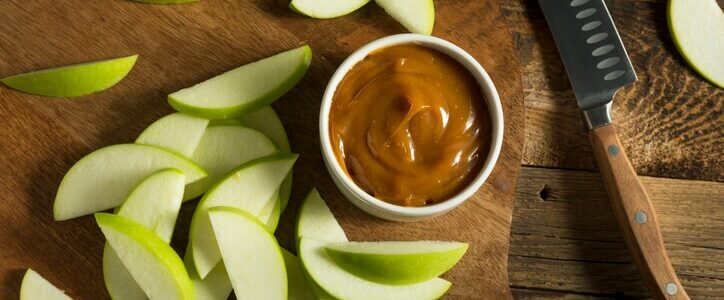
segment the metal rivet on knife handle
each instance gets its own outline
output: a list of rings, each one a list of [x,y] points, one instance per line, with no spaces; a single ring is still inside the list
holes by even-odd
[[[673,283],[668,283],[666,286],[666,290],[667,294],[672,296],[676,294],[678,290],[678,287]]]
[[[642,211],[638,211],[637,213],[636,211],[635,218],[636,222],[640,224],[643,224],[647,222],[647,215],[646,213]]]
[[[619,148],[615,145],[609,145],[607,149],[608,153],[612,156],[617,156],[619,152]]]

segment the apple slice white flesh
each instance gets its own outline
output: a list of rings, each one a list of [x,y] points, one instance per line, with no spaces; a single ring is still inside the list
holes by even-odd
[[[185,180],[185,176],[183,172],[173,169],[164,169],[146,177],[135,187],[119,210],[118,215],[126,217],[136,222],[157,234],[167,244],[171,238],[183,195]],[[108,243],[106,243],[103,256],[103,270],[106,287],[112,299],[117,300],[145,299],[145,295],[142,289],[136,282]]]
[[[187,186],[184,196],[185,200],[193,199],[203,194],[218,178],[234,168],[248,161],[277,153],[279,149],[271,139],[262,133],[247,127],[237,126],[210,126],[206,130],[196,150],[192,156],[192,160],[198,164],[207,171],[208,175],[207,177]]]
[[[343,269],[366,280],[385,284],[400,285],[418,283],[432,279],[444,273],[450,269],[462,258],[468,247],[468,243],[436,241],[386,241],[384,242],[352,242],[333,244],[326,246],[327,254]]]
[[[313,188],[308,194],[301,205],[297,216],[296,235],[297,253],[299,253],[300,238],[304,236],[326,241],[324,243],[339,243],[348,241],[346,234],[319,193],[317,189]],[[325,291],[304,271],[306,279],[307,285],[312,293],[321,299],[335,299]]]
[[[220,251],[237,299],[287,299],[287,275],[281,250],[275,238],[257,218],[247,212],[237,208],[220,206],[209,208],[208,213]]]
[[[211,121],[211,125],[236,125],[248,127],[260,131],[272,139],[279,147],[281,152],[290,152],[290,146],[287,135],[282,122],[279,117],[271,106],[267,106],[256,111],[245,114],[233,119],[220,119]],[[280,188],[281,212],[287,207],[292,187],[292,173],[290,173]]]
[[[136,144],[144,144],[159,147],[182,155],[190,159],[199,144],[209,122],[209,119],[200,118],[182,113],[172,113],[157,120],[146,128],[135,141]]]
[[[98,61],[36,71],[7,77],[0,79],[1,82],[14,89],[31,94],[54,97],[74,97],[88,95],[111,87],[124,78],[132,68],[136,61],[138,55],[130,56]]]
[[[668,4],[668,23],[672,38],[680,53],[693,68],[705,78],[719,87],[724,89],[724,13],[716,0],[670,0]]]
[[[189,243],[197,273],[200,278],[204,278],[222,258],[208,217],[208,209],[212,207],[221,206],[235,207],[246,211],[253,215],[258,215],[268,202],[277,200],[273,196],[281,183],[291,169],[298,156],[297,154],[276,154],[248,162],[229,172],[212,186],[199,203],[195,211],[191,222]]]
[[[197,300],[224,300],[228,299],[233,289],[228,277],[226,269],[223,263],[218,263],[204,279],[199,278],[194,265],[191,252],[187,251],[184,257],[184,262],[194,287]]]
[[[179,111],[211,119],[221,119],[236,116],[259,109],[272,103],[288,91],[303,77],[311,62],[312,53],[310,47],[305,45],[234,69],[191,87],[181,90],[169,95],[169,104]]]
[[[173,249],[154,233],[143,226],[125,217],[121,216],[103,213],[95,213],[95,219],[108,242],[116,253],[135,280],[150,299],[194,299],[195,296],[192,283],[181,260]]]
[[[381,7],[392,17],[400,23],[412,33],[416,33],[430,35],[433,31],[435,15],[433,0],[374,0]]]
[[[238,119],[243,127],[244,126],[258,130],[272,139],[279,147],[282,152],[289,153],[291,150],[287,135],[281,120],[271,106],[266,106],[260,110],[242,115]],[[279,196],[281,201],[280,214],[287,207],[291,192],[292,186],[292,174],[291,171],[281,186]]]
[[[347,242],[348,240],[344,231],[337,221],[317,190],[314,188],[307,195],[300,208],[297,219],[297,232],[296,236],[298,241],[301,236],[309,237],[331,243],[336,243]]]
[[[389,285],[377,283],[360,278],[344,270],[331,259],[325,250],[326,242],[307,237],[301,237],[299,251],[302,264],[308,276],[307,278],[313,280],[326,293],[337,299],[420,299],[438,299],[450,288],[451,282],[438,278],[418,283],[406,285]]]
[[[312,300],[316,299],[308,287],[304,278],[302,267],[298,258],[282,247],[282,253],[287,273],[288,291],[289,300]]]
[[[186,184],[194,182],[206,176],[206,172],[192,161],[171,152],[153,146],[133,144],[121,144],[110,146],[94,151],[77,162],[66,174],[60,184],[54,203],[54,217],[56,221],[65,220],[116,207],[122,204],[131,191],[143,178],[156,171],[166,168],[173,168],[183,171],[186,176]]]
[[[350,13],[360,8],[371,0],[348,0],[344,1],[334,0],[292,0],[289,6],[293,11],[313,18],[324,19],[339,17]]]
[[[213,126],[227,125],[234,126],[243,126],[257,130],[263,133],[272,139],[279,147],[282,152],[290,152],[290,146],[287,135],[282,122],[279,117],[271,106],[266,106],[258,110],[230,119],[220,119],[210,120],[210,125]]]
[[[266,205],[272,207],[268,213],[264,211],[268,208],[264,208],[259,215],[259,220],[266,225],[268,229],[271,233],[275,232],[279,222],[282,210],[281,206],[281,202],[278,198],[278,190],[276,194],[277,200],[273,201],[273,205]]]
[[[32,269],[28,269],[23,278],[21,285],[19,300],[36,300],[40,299],[47,300],[72,300],[64,292],[56,287]]]
[[[259,131],[263,133],[273,140],[279,147],[281,152],[289,153],[291,150],[287,135],[283,125],[279,117],[271,106],[266,106],[261,109],[240,116],[232,119],[221,119],[211,120],[211,126],[227,125],[242,126],[248,127]],[[281,207],[281,212],[285,209],[288,203],[291,192],[292,184],[292,173],[290,173],[281,186],[280,198],[282,202]]]

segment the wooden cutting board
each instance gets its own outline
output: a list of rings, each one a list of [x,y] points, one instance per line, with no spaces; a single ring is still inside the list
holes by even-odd
[[[405,240],[434,239],[468,241],[472,246],[461,262],[443,277],[454,283],[448,298],[509,298],[506,266],[512,206],[523,143],[524,112],[519,71],[511,36],[495,0],[476,1],[438,0],[434,34],[458,44],[477,58],[490,74],[500,93],[505,115],[505,140],[499,161],[488,181],[474,198],[449,214],[427,221],[412,223],[394,223],[373,218],[354,207],[337,191],[322,164],[318,134],[318,110],[326,84],[336,67],[353,51],[369,41],[405,30],[373,3],[350,15],[332,20],[315,20],[299,16],[287,8],[288,1],[253,0],[235,1],[206,0],[184,5],[151,5],[119,0],[90,0],[40,1],[6,0],[0,2],[0,77],[45,68],[133,54],[140,54],[138,62],[127,78],[111,89],[89,96],[71,99],[38,97],[0,88],[0,295],[16,298],[24,269],[31,267],[77,299],[107,299],[101,272],[102,235],[90,216],[63,222],[53,222],[51,210],[56,189],[64,173],[80,158],[95,149],[112,144],[132,142],[145,126],[173,110],[166,102],[167,94],[243,64],[307,43],[314,51],[313,62],[305,78],[288,94],[274,104],[288,130],[292,147],[301,157],[294,170],[295,185],[290,206],[283,216],[278,235],[282,246],[294,249],[291,234],[297,207],[303,196],[313,186],[318,187],[352,240]],[[178,251],[184,251],[190,215],[194,207],[194,202],[183,206],[173,244]]]

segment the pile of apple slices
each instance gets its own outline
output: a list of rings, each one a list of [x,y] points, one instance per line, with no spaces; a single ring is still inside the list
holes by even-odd
[[[389,242],[349,242],[343,230],[317,191],[313,189],[303,202],[298,215],[296,237],[299,256],[310,288],[316,296],[322,299],[439,299],[450,287],[452,283],[437,277],[450,269],[462,258],[468,247],[467,243],[434,241]]]
[[[281,214],[288,202],[291,189],[291,169],[299,155],[291,153],[286,133],[279,118],[269,105],[288,91],[301,79],[311,62],[311,48],[304,46],[240,67],[169,96],[169,101],[179,112],[162,117],[144,130],[133,144],[112,145],[95,151],[78,161],[65,175],[59,187],[53,207],[54,218],[59,221],[93,214],[107,241],[103,256],[103,272],[108,291],[113,299],[226,299],[235,285],[238,298],[286,299],[288,281],[296,287],[304,286],[300,268],[294,269],[296,256],[281,253],[273,235]],[[252,276],[262,281],[284,277],[283,286],[269,290],[245,286],[239,286],[238,279],[247,277],[246,261],[234,255],[221,262],[224,253],[238,254],[240,249],[245,253],[256,253],[252,257],[277,266],[272,272],[261,272],[272,277]],[[202,196],[193,217],[190,240],[184,261],[169,245],[182,201]],[[22,287],[30,297],[37,299],[37,292],[68,297],[30,269]],[[261,247],[261,254],[273,249],[277,255],[267,258],[243,247],[252,245]],[[114,214],[100,212],[115,208]]]

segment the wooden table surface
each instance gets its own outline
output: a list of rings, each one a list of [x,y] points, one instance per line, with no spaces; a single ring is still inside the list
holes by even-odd
[[[525,105],[525,144],[513,212],[508,264],[509,282],[514,296],[519,299],[646,298],[648,294],[626,249],[594,164],[589,142],[560,59],[536,2],[532,0],[499,0],[505,20],[512,33],[521,70]],[[640,81],[618,93],[614,105],[614,116],[620,129],[620,137],[657,210],[670,256],[684,286],[693,299],[724,299],[724,183],[724,165],[721,158],[724,147],[723,91],[703,80],[686,65],[675,49],[667,30],[665,0],[607,0],[608,4],[639,76]],[[133,138],[143,125],[132,125],[120,132],[88,125],[80,139],[92,141],[79,146],[69,142],[69,148],[45,149],[48,155],[60,151],[62,163],[51,161],[48,169],[56,181],[70,163],[93,147]],[[120,108],[142,115],[146,125],[160,112],[147,112],[140,104],[147,99],[162,99],[165,91],[201,79],[220,70],[207,67],[174,82],[173,86],[160,87],[158,82],[132,81],[133,87],[149,84],[154,92],[134,93]],[[470,8],[461,1],[436,0],[439,11]],[[47,200],[54,191],[47,189],[20,189],[20,193]],[[122,115],[110,115],[110,121],[89,118],[87,124],[110,123],[112,128],[121,128]],[[379,25],[347,29],[371,36],[382,30]],[[42,146],[48,135],[66,135],[48,125],[46,133],[38,134],[37,143]],[[324,65],[339,63],[345,57],[330,55]],[[73,28],[73,34],[81,35],[98,27]],[[363,11],[351,17],[372,24]],[[226,50],[227,54],[238,58],[252,55]],[[16,289],[21,273],[16,272],[10,290]],[[352,49],[356,47],[343,38],[336,42]],[[55,109],[45,109],[43,115],[58,115]],[[35,183],[50,186],[58,182],[45,180]],[[472,298],[473,295],[455,294],[452,298]],[[105,22],[105,16],[83,16]],[[39,32],[59,29],[34,27]],[[1,45],[9,52],[15,48],[9,44]],[[1,107],[5,112],[10,116],[12,107]],[[0,186],[12,186],[12,182],[0,181]],[[303,34],[314,35],[310,26]],[[33,53],[23,53],[24,58],[32,58]],[[45,205],[43,214],[49,219],[49,213]],[[50,60],[45,65],[64,63]],[[174,68],[182,63],[172,59]],[[100,53],[99,46],[88,50]],[[209,66],[199,59],[198,66]],[[435,30],[446,28],[441,22]],[[117,6],[118,2],[112,1],[106,5]],[[159,73],[163,76],[176,76],[170,73]],[[89,221],[86,227],[96,229]],[[138,34],[136,28],[128,34]],[[475,42],[485,44],[484,38]],[[67,255],[85,255],[72,252]]]
[[[595,166],[591,148],[564,69],[537,2],[528,0],[499,1],[515,41],[522,73],[526,112],[526,138],[512,225],[509,264],[509,281],[514,294],[518,299],[646,298],[648,293],[626,249]],[[620,129],[619,135],[657,210],[667,248],[679,277],[692,299],[724,299],[724,182],[724,164],[721,157],[724,152],[724,91],[705,81],[686,65],[676,50],[666,27],[666,0],[606,0],[639,78],[635,84],[619,92],[614,101],[614,118]]]

